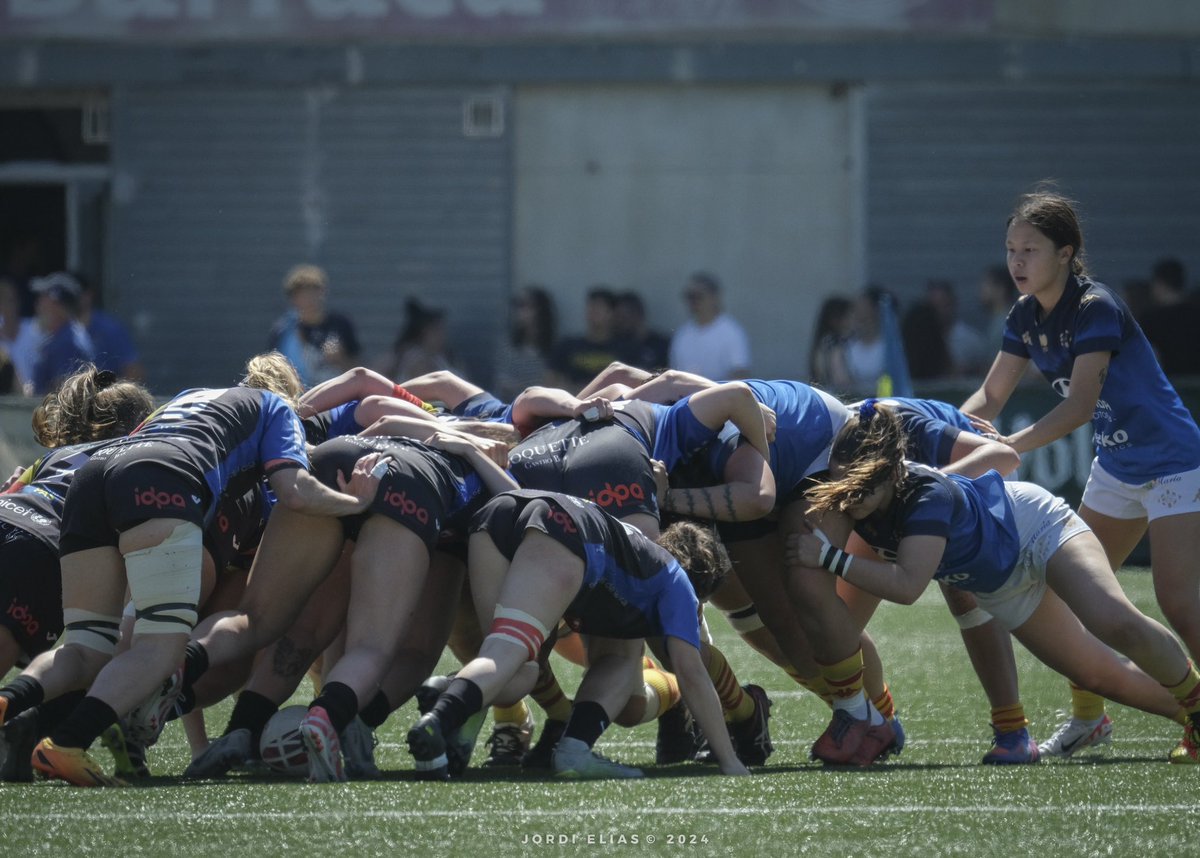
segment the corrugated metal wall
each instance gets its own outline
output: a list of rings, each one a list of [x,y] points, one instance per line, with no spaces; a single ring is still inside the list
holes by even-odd
[[[459,363],[482,374],[505,311],[510,266],[511,162],[509,135],[470,138],[463,133],[464,99],[479,92],[463,88],[223,88],[118,89],[113,100],[113,207],[107,296],[111,307],[134,322],[154,389],[165,394],[185,386],[233,383],[246,356],[264,348],[271,323],[284,310],[281,277],[296,262],[311,261],[326,267],[331,279],[330,305],[356,321],[368,363],[390,344],[402,322],[405,296],[446,308]],[[507,105],[508,92],[492,90]]]
[[[1112,88],[1090,84],[1072,88],[937,86],[868,88],[867,243],[870,278],[904,296],[916,295],[929,277],[949,277],[958,283],[962,306],[969,312],[975,305],[975,284],[984,265],[1003,264],[1005,222],[1016,196],[1044,178],[1058,179],[1060,189],[1081,203],[1088,260],[1095,277],[1117,288],[1128,278],[1147,277],[1153,261],[1164,255],[1180,256],[1193,274],[1200,273],[1200,146],[1200,103],[1193,88],[1171,86]]]

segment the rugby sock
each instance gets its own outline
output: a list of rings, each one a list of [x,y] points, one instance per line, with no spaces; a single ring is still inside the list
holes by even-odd
[[[1165,686],[1178,701],[1191,720],[1200,720],[1197,716],[1200,715],[1200,676],[1189,659],[1187,672],[1182,681],[1172,686]]]
[[[997,733],[1009,733],[1027,727],[1029,723],[1022,703],[1018,702],[1007,706],[995,707],[991,708],[991,724]]]
[[[539,669],[539,675],[530,695],[545,713],[549,719],[565,722],[569,719],[572,709],[571,700],[565,695],[549,665],[541,665]]]
[[[209,668],[209,656],[204,646],[197,642],[191,641],[185,646],[184,665],[184,682],[186,686],[190,686],[202,676]]]
[[[365,724],[373,730],[378,729],[386,720],[394,709],[383,691],[377,691],[369,703],[359,712],[359,716]]]
[[[658,666],[652,658],[648,655],[644,655],[642,660],[643,662],[643,668],[646,670],[653,670],[658,669]]]
[[[4,698],[7,702],[3,717],[4,721],[10,721],[18,715],[27,710],[41,704],[44,698],[44,689],[37,680],[27,676],[19,676],[11,683],[0,690],[0,698]]]
[[[75,708],[86,696],[86,692],[82,690],[76,690],[64,694],[49,701],[45,701],[36,707],[36,724],[40,736],[48,736],[55,730],[60,723],[68,717]]]
[[[119,720],[119,716],[108,704],[96,697],[85,696],[74,709],[58,726],[51,735],[52,742],[59,747],[66,747],[88,749],[105,730]]]
[[[600,736],[610,724],[610,718],[599,703],[591,701],[577,702],[572,708],[571,714],[564,733],[564,738],[573,738],[584,742],[589,748],[593,747]]]
[[[1071,682],[1072,715],[1075,719],[1093,721],[1102,718],[1105,713],[1105,705],[1104,698]]]
[[[800,675],[794,667],[788,665],[783,668],[789,677],[804,688],[820,698],[827,704],[832,704],[832,694],[823,676],[807,677]]]
[[[431,712],[437,717],[445,734],[464,725],[469,718],[483,709],[483,695],[478,685],[469,679],[456,677],[439,697]]]
[[[227,735],[238,729],[246,729],[250,731],[252,739],[252,748],[257,748],[263,729],[278,709],[277,705],[265,696],[253,691],[245,690],[238,695],[224,733]]]
[[[868,718],[870,709],[863,691],[863,655],[860,647],[850,656],[836,663],[819,665],[822,677],[831,691],[833,708],[846,710],[859,721]]]
[[[722,652],[714,646],[708,646],[708,655],[707,672],[712,681],[725,715],[725,720],[730,723],[742,722],[752,717],[754,713],[754,700],[744,693]]]
[[[890,721],[895,717],[895,708],[893,696],[890,691],[890,687],[885,684],[882,692],[876,697],[871,700],[876,709],[884,719]]]
[[[325,709],[329,717],[330,723],[339,734],[344,731],[359,712],[359,704],[357,694],[348,686],[343,683],[334,681],[325,683],[320,694],[312,702],[309,708],[319,706]]]
[[[680,701],[681,695],[677,681],[674,675],[655,668],[643,670],[644,688],[647,704],[642,724],[659,718]]]
[[[495,724],[503,723],[520,725],[524,724],[530,716],[528,708],[523,700],[512,706],[504,707],[497,706],[493,707],[493,719]]]

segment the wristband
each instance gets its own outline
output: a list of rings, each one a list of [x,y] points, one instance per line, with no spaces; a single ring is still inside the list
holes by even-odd
[[[853,556],[827,542],[823,546],[819,555],[819,564],[825,569],[839,577],[844,578],[852,562]]]
[[[383,459],[375,465],[370,473],[370,476],[377,479],[381,479],[388,472],[388,459]]]

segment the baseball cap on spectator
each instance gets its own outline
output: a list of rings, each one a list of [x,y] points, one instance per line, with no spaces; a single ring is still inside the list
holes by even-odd
[[[61,303],[73,306],[77,304],[82,292],[81,285],[75,277],[66,272],[56,272],[44,277],[34,278],[30,281],[30,291],[38,295],[45,294],[54,298]]]

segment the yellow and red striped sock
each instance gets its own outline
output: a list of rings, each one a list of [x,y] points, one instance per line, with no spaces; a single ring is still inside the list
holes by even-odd
[[[716,647],[708,647],[709,658],[706,667],[724,711],[727,722],[736,723],[750,718],[754,713],[754,701],[744,693],[725,657]]]
[[[894,700],[889,686],[885,684],[882,692],[871,701],[884,719],[890,721],[895,717],[895,709]]]
[[[571,711],[571,701],[565,694],[552,671],[548,666],[543,666],[539,673],[538,679],[530,694],[533,699],[546,713],[549,719],[565,722],[569,719]]]
[[[1165,686],[1178,701],[1186,714],[1191,717],[1200,711],[1200,676],[1193,664],[1189,659],[1185,677],[1177,684],[1170,686]]]
[[[863,695],[863,680],[864,664],[862,651],[860,647],[851,656],[834,663],[820,665],[821,675],[829,688],[835,708],[841,708],[838,704],[849,704],[857,709],[858,699],[862,699],[862,704],[865,708],[865,699]]]
[[[681,700],[681,694],[676,677],[672,674],[656,668],[643,670],[643,678],[647,691],[647,697],[648,703],[657,705],[648,706],[646,715],[643,719],[643,723],[658,719]],[[653,701],[650,697],[651,692],[655,696]]]
[[[996,732],[1007,733],[1024,728],[1029,724],[1022,703],[1018,703],[991,709],[991,723]]]

